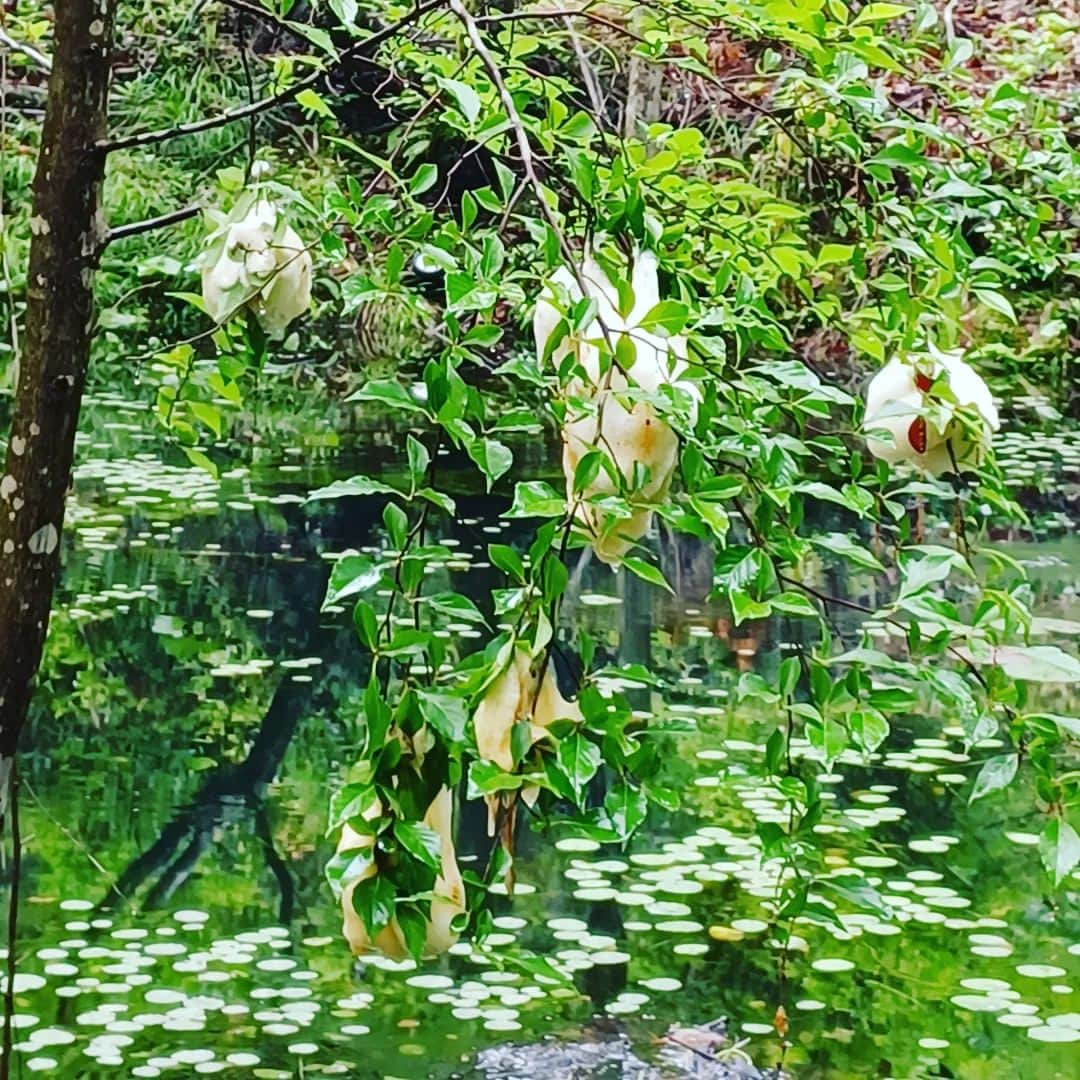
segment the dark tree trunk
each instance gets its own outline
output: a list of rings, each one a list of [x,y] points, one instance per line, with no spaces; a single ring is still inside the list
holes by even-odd
[[[55,5],[53,63],[39,157],[34,183],[24,345],[5,463],[0,472],[0,772],[6,772],[27,713],[33,681],[41,659],[59,560],[59,549],[77,425],[88,363],[93,316],[92,278],[105,230],[99,202],[106,155],[94,145],[105,133],[114,0],[65,0]]]

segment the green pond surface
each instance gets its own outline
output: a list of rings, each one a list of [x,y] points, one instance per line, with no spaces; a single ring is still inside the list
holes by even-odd
[[[361,500],[304,505],[306,492],[337,477],[392,468],[403,440],[372,422],[338,436],[332,418],[247,443],[218,480],[190,467],[157,438],[144,415],[100,399],[92,405],[81,436],[64,573],[22,768],[23,859],[15,1004],[16,1073],[84,1077],[223,1076],[484,1077],[492,1047],[561,1045],[625,1035],[628,1063],[561,1073],[521,1049],[506,1076],[655,1076],[633,1069],[662,1057],[664,1033],[726,1018],[729,1037],[721,1059],[782,1066],[794,1077],[1074,1078],[1080,1074],[1080,882],[1075,875],[1052,891],[1036,848],[1042,820],[1024,775],[1010,790],[968,806],[971,780],[992,739],[965,753],[960,727],[912,715],[869,761],[851,755],[822,777],[829,808],[818,828],[830,867],[846,867],[877,888],[887,907],[877,914],[840,907],[842,928],[799,923],[784,963],[770,918],[781,866],[762,858],[756,823],[787,820],[781,793],[755,773],[778,716],[730,704],[738,679],[774,668],[800,642],[794,626],[770,622],[734,628],[699,598],[709,579],[709,554],[661,537],[660,560],[680,595],[666,598],[597,564],[570,566],[574,589],[563,618],[593,631],[608,662],[648,664],[663,688],[631,691],[634,706],[673,730],[662,737],[669,783],[683,795],[679,810],[656,812],[626,851],[554,834],[520,833],[515,895],[493,895],[494,932],[430,963],[354,962],[341,936],[341,913],[321,873],[334,841],[324,836],[329,796],[354,758],[364,660],[344,609],[319,612],[333,554],[381,544],[380,506]],[[429,570],[437,585],[452,580],[480,602],[500,581],[483,554],[493,537],[516,538],[498,518],[506,499],[464,493],[443,538],[456,557]],[[1040,611],[1074,630],[1080,542],[1064,532],[1042,541],[999,540],[1030,569]],[[466,866],[479,864],[489,849],[483,807],[464,805],[458,847]],[[873,605],[875,582],[841,579],[823,564],[820,584]],[[720,1075],[701,1054],[688,1064],[662,1075]],[[565,977],[557,982],[530,969],[528,958],[542,955]],[[464,650],[484,644],[471,626],[450,628]],[[778,1005],[788,1016],[786,1053],[773,1026]],[[1075,703],[1050,687],[1044,702],[1061,712]],[[523,466],[544,467],[540,439]]]

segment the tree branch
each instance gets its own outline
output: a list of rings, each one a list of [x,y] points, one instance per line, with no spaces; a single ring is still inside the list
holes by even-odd
[[[568,265],[573,266],[575,262],[574,256],[547,201],[544,187],[535,168],[535,161],[527,132],[497,62],[481,37],[476,19],[466,10],[460,0],[449,0],[450,9],[462,24],[470,41],[496,88],[515,137],[526,178],[533,190],[543,216],[556,235]],[[584,284],[580,282],[583,294],[587,294]]]
[[[292,33],[299,36],[287,20],[281,18],[269,10],[257,3],[250,2],[250,0],[219,0],[223,5],[243,14],[247,14],[263,20],[282,31]]]
[[[27,57],[33,64],[46,73],[51,73],[52,67],[52,59],[31,45],[20,42],[8,35],[4,29],[0,26],[0,43],[13,52],[17,52]]]
[[[577,17],[604,27],[622,36],[643,44],[647,40],[629,28],[590,10],[594,3],[590,2],[587,6],[576,8],[527,10],[480,17],[475,20],[479,25],[489,25],[528,20],[568,20]]]
[[[102,248],[115,241],[139,235],[176,224],[192,218],[200,213],[201,207],[197,205],[192,205],[151,218],[111,228],[106,235]]]
[[[343,51],[329,68],[321,68],[277,93],[245,105],[236,107],[218,115],[164,129],[150,131],[98,141],[96,148],[103,153],[157,144],[178,137],[215,129],[237,121],[263,113],[291,101],[304,90],[316,87],[332,68],[349,59],[361,57],[365,51],[371,49],[394,36],[424,15],[444,5],[447,0],[428,0],[422,3],[417,3],[409,14]]]
[[[526,20],[544,20],[581,18],[606,28],[640,44],[647,44],[647,39],[630,28],[617,23],[591,11],[591,3],[579,8],[526,10],[481,17],[473,21],[480,25],[498,25],[503,23]],[[744,108],[758,115],[781,131],[812,161],[820,167],[821,163],[806,142],[768,108],[732,89],[715,74],[693,67],[691,72],[717,88],[724,95]],[[648,57],[650,63],[662,63],[665,57]]]

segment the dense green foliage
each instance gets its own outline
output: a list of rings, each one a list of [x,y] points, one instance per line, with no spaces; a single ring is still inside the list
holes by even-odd
[[[1019,52],[998,71],[972,66],[973,43],[931,4],[683,0],[662,6],[590,5],[576,16],[473,6],[329,3],[313,24],[285,3],[260,30],[252,13],[120,10],[137,71],[118,78],[113,119],[118,136],[198,120],[246,99],[278,92],[400,17],[403,26],[356,66],[346,92],[316,80],[274,112],[111,156],[107,208],[114,225],[164,212],[192,199],[228,215],[250,198],[255,152],[271,166],[273,196],[316,260],[315,310],[275,343],[247,307],[223,326],[210,326],[193,272],[204,233],[190,220],[174,232],[118,239],[104,257],[95,380],[143,400],[191,462],[215,475],[235,463],[229,433],[242,431],[265,392],[268,364],[340,354],[340,329],[384,319],[404,329],[390,372],[347,372],[349,399],[402,429],[396,476],[361,474],[312,490],[310,500],[377,499],[385,545],[335,561],[325,603],[351,607],[365,679],[356,761],[332,802],[329,826],[363,836],[329,861],[330,885],[344,890],[372,938],[396,920],[411,953],[421,954],[449,840],[422,822],[442,786],[489,799],[499,844],[483,871],[465,875],[471,899],[453,929],[482,914],[485,889],[509,873],[520,806],[539,827],[603,842],[626,843],[651,812],[675,813],[680,792],[661,778],[665,740],[687,725],[643,716],[632,698],[658,676],[642,665],[608,666],[599,643],[574,620],[570,553],[590,545],[581,513],[624,523],[643,510],[714,551],[708,591],[738,626],[779,618],[799,644],[772,672],[744,672],[735,697],[773,723],[757,770],[782,796],[784,813],[756,823],[763,854],[783,861],[771,915],[782,940],[798,918],[833,924],[846,906],[882,911],[881,896],[825,857],[820,770],[888,750],[894,731],[915,714],[961,730],[980,763],[966,790],[974,802],[1025,776],[1045,820],[1040,845],[1049,888],[1062,885],[1080,861],[1077,719],[1060,708],[1054,687],[1080,682],[1080,659],[1041,636],[1023,568],[984,539],[1027,520],[996,460],[938,478],[873,459],[865,443],[859,382],[893,357],[961,349],[1011,412],[1051,426],[1074,413],[1080,170],[1069,97],[1029,84]],[[643,408],[679,437],[674,484],[641,498],[650,476],[624,475],[598,435],[563,483],[520,466],[527,441],[598,411],[568,342],[589,338],[604,408]],[[652,343],[686,339],[692,395],[628,382],[642,342],[609,321],[596,333],[597,297],[557,294],[558,331],[534,351],[527,321],[553,275],[596,251],[624,318],[635,308],[632,256],[655,252],[663,297],[632,320]],[[527,539],[486,549],[502,579],[489,595],[470,595],[428,571],[453,557],[438,524],[459,514],[443,461],[502,499],[505,518],[529,523]],[[30,157],[11,148],[36,129],[33,116],[9,118],[4,147],[6,304],[17,328],[29,215],[9,195],[25,184]],[[510,710],[510,768],[479,754],[477,715],[522,653],[534,664],[529,708]],[[831,595],[821,561],[878,582],[874,604]],[[648,541],[621,560],[621,574],[674,593]],[[1044,71],[1072,33],[1048,16],[1039,22],[1034,65]],[[546,679],[577,703],[532,731]],[[10,31],[48,46],[47,21],[22,14]],[[182,44],[170,57],[144,55],[148,40],[167,33]],[[435,301],[412,283],[418,264],[440,279]],[[304,376],[297,393],[325,394],[324,379]],[[658,89],[642,73],[660,68]]]

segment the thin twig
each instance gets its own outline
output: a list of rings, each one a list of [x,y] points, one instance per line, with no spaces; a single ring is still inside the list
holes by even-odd
[[[347,60],[363,56],[364,52],[393,37],[424,15],[444,5],[447,0],[427,0],[423,3],[417,3],[408,15],[348,48],[327,68],[320,68],[277,93],[248,104],[230,109],[220,114],[168,128],[149,131],[99,141],[95,147],[103,153],[158,144],[179,137],[216,129],[226,125],[267,111],[292,101],[299,94],[318,85],[332,69]]]
[[[574,27],[572,20],[568,16],[564,21],[579,64],[583,81],[586,87],[598,126],[602,129],[605,116],[605,106],[596,75],[582,45],[581,40]]]
[[[124,239],[174,225],[196,216],[200,213],[201,207],[197,205],[192,205],[151,218],[111,228],[107,233],[104,244],[108,245],[117,240]]]
[[[0,26],[0,43],[12,51],[26,56],[33,64],[46,73],[51,73],[52,67],[52,59],[29,44],[18,41],[9,35]]]
[[[542,20],[583,18],[590,22],[603,26],[623,36],[641,43],[646,43],[646,39],[625,26],[589,10],[590,6],[578,8],[532,10],[480,17],[475,21],[480,25],[500,24],[525,20]]]
[[[461,22],[473,47],[487,71],[498,93],[514,134],[525,175],[536,196],[541,213],[556,235],[563,254],[569,264],[574,265],[574,255],[547,200],[545,190],[536,170],[533,152],[526,129],[502,75],[499,65],[481,37],[476,19],[465,8],[460,0],[449,0],[450,9]],[[585,283],[579,280],[583,293],[587,295]]]
[[[33,800],[40,812],[61,832],[70,843],[83,854],[94,868],[106,878],[112,878],[112,874],[96,857],[89,849],[72,831],[53,815],[32,786],[28,780],[22,780],[21,784]],[[127,901],[127,897],[122,898]]]

